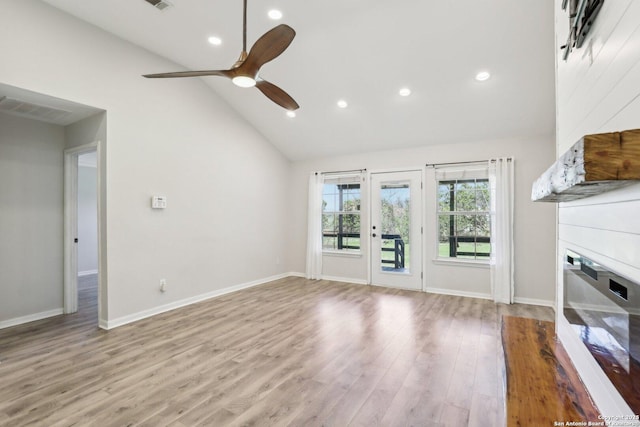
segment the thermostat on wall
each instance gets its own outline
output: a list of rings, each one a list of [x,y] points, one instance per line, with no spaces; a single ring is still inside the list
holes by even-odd
[[[165,209],[167,206],[167,200],[166,196],[153,196],[152,199],[151,207],[154,209]]]

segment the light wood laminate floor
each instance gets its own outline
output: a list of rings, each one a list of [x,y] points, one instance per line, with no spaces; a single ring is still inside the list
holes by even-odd
[[[98,330],[95,302],[95,287],[81,286],[81,312],[0,331],[0,425],[21,426],[262,426],[269,425],[286,426],[494,426],[504,424],[503,367],[499,323],[502,314],[553,320],[552,309],[521,305],[507,306],[484,300],[295,278],[288,278],[182,308],[109,331]]]

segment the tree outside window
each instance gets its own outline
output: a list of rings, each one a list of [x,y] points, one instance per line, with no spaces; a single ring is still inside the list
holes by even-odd
[[[360,210],[361,200],[360,183],[349,182],[345,183],[339,181],[337,182],[325,181],[323,193],[323,209],[322,220],[323,250],[328,251],[360,251]]]
[[[438,257],[443,258],[451,258],[481,260],[488,260],[490,255],[491,222],[490,217],[490,191],[488,179],[463,179],[457,180],[438,181]]]

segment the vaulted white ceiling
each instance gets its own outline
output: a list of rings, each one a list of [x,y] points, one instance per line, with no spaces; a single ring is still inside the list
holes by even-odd
[[[240,89],[223,77],[205,77],[204,81],[289,158],[295,160],[341,154],[425,145],[553,134],[555,130],[553,2],[536,0],[333,0],[311,1],[281,0],[248,0],[248,46],[276,24],[285,23],[296,29],[297,36],[289,48],[279,57],[262,67],[261,76],[287,91],[301,106],[295,118],[286,117],[284,109],[271,102],[256,89]],[[144,73],[207,69],[227,69],[236,61],[242,46],[242,0],[168,0],[175,6],[162,12],[142,0],[43,0],[50,4],[179,64],[175,69],[148,69]],[[473,78],[481,70],[490,70],[491,78],[481,84]],[[267,12],[274,8],[282,11],[284,17],[277,22],[268,18]],[[223,45],[214,46],[206,42],[209,36],[220,36]],[[398,94],[400,87],[409,87],[413,93],[405,98]],[[344,98],[350,106],[342,110],[335,103]],[[157,85],[176,84],[169,80],[154,80]]]

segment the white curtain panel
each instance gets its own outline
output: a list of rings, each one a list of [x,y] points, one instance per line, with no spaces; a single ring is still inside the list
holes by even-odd
[[[311,173],[309,181],[308,219],[307,249],[306,264],[306,279],[321,279],[322,269],[322,207],[324,178],[321,173]]]
[[[491,192],[491,256],[490,260],[491,274],[492,295],[495,302],[510,304],[514,301],[514,253],[513,230],[514,206],[514,161],[510,158],[498,158],[489,161],[489,177]]]

